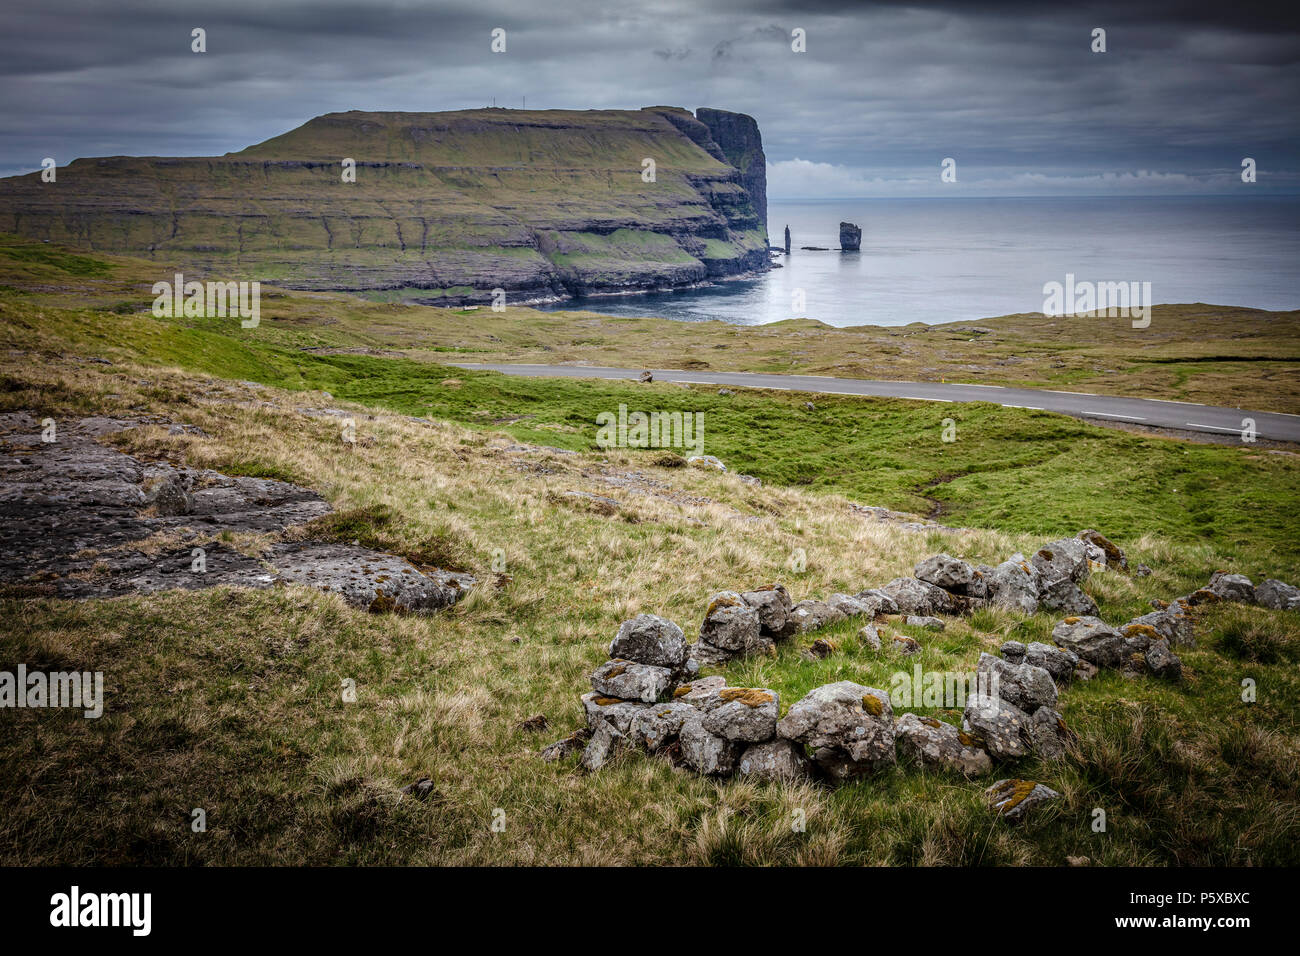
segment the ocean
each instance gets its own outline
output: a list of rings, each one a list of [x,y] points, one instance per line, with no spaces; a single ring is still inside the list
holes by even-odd
[[[612,315],[659,316],[686,321],[720,320],[748,326],[804,316],[835,326],[930,324],[1044,310],[1045,283],[1088,282],[1149,283],[1153,303],[1201,302],[1276,310],[1300,309],[1300,197],[1241,197],[882,199],[769,203],[769,240],[780,247],[786,224],[792,232],[792,254],[774,259],[783,267],[759,278],[716,282],[710,286],[668,293],[591,298],[554,304],[548,309],[581,308]],[[860,253],[838,252],[839,221],[851,221],[863,228]],[[830,251],[801,251],[800,246],[830,246]]]

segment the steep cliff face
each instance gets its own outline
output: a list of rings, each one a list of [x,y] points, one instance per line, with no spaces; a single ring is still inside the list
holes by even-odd
[[[766,234],[767,208],[766,183],[766,163],[760,132],[754,118],[744,114],[702,107],[696,111],[696,119],[707,127],[714,142],[718,144],[726,161],[740,172],[742,186],[752,200],[756,214]]]
[[[766,202],[760,137],[752,118],[710,109],[708,121],[671,106],[634,111],[526,111],[490,109],[441,113],[340,113],[323,115],[286,134],[227,156],[203,158],[116,157],[78,160],[58,171],[57,183],[42,183],[38,174],[0,180],[0,231],[177,263],[197,277],[267,280],[295,288],[352,290],[438,303],[484,302],[500,287],[515,301],[637,289],[664,289],[767,267]],[[355,160],[355,182],[343,181],[343,160]],[[651,159],[655,176],[642,175]]]

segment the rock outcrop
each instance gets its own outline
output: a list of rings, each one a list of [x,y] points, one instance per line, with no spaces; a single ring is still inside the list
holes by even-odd
[[[227,585],[252,588],[298,583],[339,594],[351,606],[376,611],[432,612],[458,602],[474,584],[473,576],[461,572],[417,568],[403,558],[351,544],[277,538],[278,533],[329,513],[331,507],[316,493],[290,483],[142,461],[102,443],[100,439],[145,422],[90,418],[57,423],[57,441],[42,442],[40,425],[28,415],[0,414],[0,579],[30,591],[79,598]],[[265,548],[254,556],[219,540],[222,534],[244,533],[271,534]],[[147,543],[150,538],[164,542],[155,548]]]
[[[860,251],[861,229],[857,225],[846,222],[841,222],[839,228],[839,238],[841,251]]]

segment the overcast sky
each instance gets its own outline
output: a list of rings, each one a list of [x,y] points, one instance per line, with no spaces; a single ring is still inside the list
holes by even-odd
[[[755,115],[764,136],[771,198],[940,195],[1234,192],[1240,189],[1242,158],[1258,162],[1258,190],[1300,192],[1300,14],[1261,19],[1235,3],[1025,2],[872,3],[805,0],[795,3],[712,0],[456,0],[440,3],[393,0],[223,0],[218,4],[171,0],[44,0],[6,4],[0,15],[0,130],[0,176],[35,170],[46,155],[63,164],[77,157],[109,155],[218,155],[264,140],[322,113],[352,109],[434,111],[496,104],[534,108],[637,108],[649,105],[712,106]],[[940,164],[948,156],[957,161],[957,183],[940,183]],[[191,53],[191,29],[206,29],[207,53]],[[491,53],[491,30],[506,29],[506,53]],[[1093,29],[1105,29],[1106,53],[1091,52]],[[794,29],[806,31],[806,53],[791,51]]]

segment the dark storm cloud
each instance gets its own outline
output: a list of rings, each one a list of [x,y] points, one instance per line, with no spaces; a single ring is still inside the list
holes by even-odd
[[[961,188],[1016,191],[1133,188],[1151,191],[1229,188],[1244,155],[1258,159],[1262,186],[1300,187],[1296,107],[1300,94],[1300,15],[1269,22],[1226,4],[1095,2],[1044,12],[1042,3],[857,3],[804,0],[800,3],[606,0],[547,4],[485,0],[452,3],[230,0],[219,4],[55,0],[5,11],[1,35],[0,172],[35,169],[42,158],[118,154],[217,154],[245,147],[333,109],[444,110],[491,104],[540,108],[635,108],[651,104],[710,105],[752,113],[761,123],[776,195],[847,190],[882,194],[936,191],[940,159],[957,158]],[[508,53],[490,53],[490,30],[507,29]],[[208,53],[190,53],[190,30],[206,28]],[[1108,53],[1089,52],[1092,28],[1106,28]],[[807,53],[791,53],[790,34],[795,27],[807,31]]]

